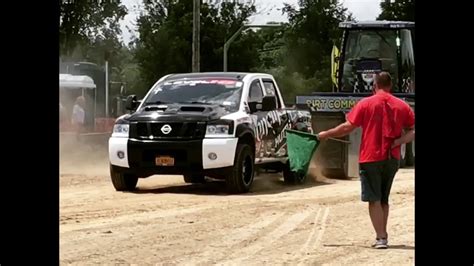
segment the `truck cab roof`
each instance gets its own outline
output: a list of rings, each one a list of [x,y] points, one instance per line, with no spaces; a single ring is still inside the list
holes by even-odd
[[[186,73],[172,74],[166,77],[164,80],[165,81],[184,79],[190,79],[211,78],[219,78],[226,79],[243,80],[246,76],[253,75],[259,75],[271,77],[271,75],[262,73],[258,73],[238,72],[202,72],[198,73]]]

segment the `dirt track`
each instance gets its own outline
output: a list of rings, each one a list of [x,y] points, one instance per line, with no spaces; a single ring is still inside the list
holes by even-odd
[[[414,265],[414,170],[400,170],[393,187],[391,200],[392,206],[389,223],[390,250],[374,250],[369,247],[373,240],[374,234],[368,217],[367,206],[359,200],[360,186],[359,181],[325,180],[301,186],[286,186],[278,175],[259,175],[250,194],[242,195],[225,195],[223,182],[211,182],[205,185],[186,185],[180,176],[158,176],[140,180],[135,193],[121,193],[114,190],[107,174],[108,167],[105,161],[93,156],[80,163],[61,161],[60,194],[60,264],[109,264],[124,263],[129,264],[244,265],[266,264],[271,265],[320,265],[324,264],[337,265],[343,264]]]

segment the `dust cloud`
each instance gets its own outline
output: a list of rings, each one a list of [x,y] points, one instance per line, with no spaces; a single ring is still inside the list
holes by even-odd
[[[109,174],[109,165],[107,151],[107,140],[108,136],[99,136],[101,135],[84,137],[78,140],[75,135],[71,134],[70,135],[62,134],[60,138],[60,175],[85,175],[100,176]]]

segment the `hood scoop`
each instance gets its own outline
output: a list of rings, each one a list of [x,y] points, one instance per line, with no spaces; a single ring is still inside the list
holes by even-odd
[[[164,105],[149,105],[151,106],[146,106],[144,109],[144,111],[150,112],[151,111],[164,111],[168,109],[168,106]]]
[[[181,108],[180,106],[180,111],[185,112],[204,112],[207,108],[208,110],[208,108],[200,106],[182,106]]]

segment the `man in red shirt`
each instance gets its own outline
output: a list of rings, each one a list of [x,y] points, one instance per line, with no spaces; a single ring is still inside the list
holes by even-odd
[[[389,196],[393,180],[399,166],[400,154],[400,145],[414,140],[414,113],[408,104],[390,93],[392,85],[390,74],[386,72],[382,72],[376,75],[374,82],[374,95],[363,99],[357,103],[347,116],[347,121],[332,129],[320,132],[318,136],[321,141],[333,137],[340,137],[350,134],[356,127],[362,127],[362,135],[359,158],[361,186],[362,190],[361,197],[362,201],[369,202],[369,214],[376,233],[376,241],[373,247],[378,248],[387,248],[388,243],[387,224],[389,209]],[[403,134],[404,130],[408,131]]]

